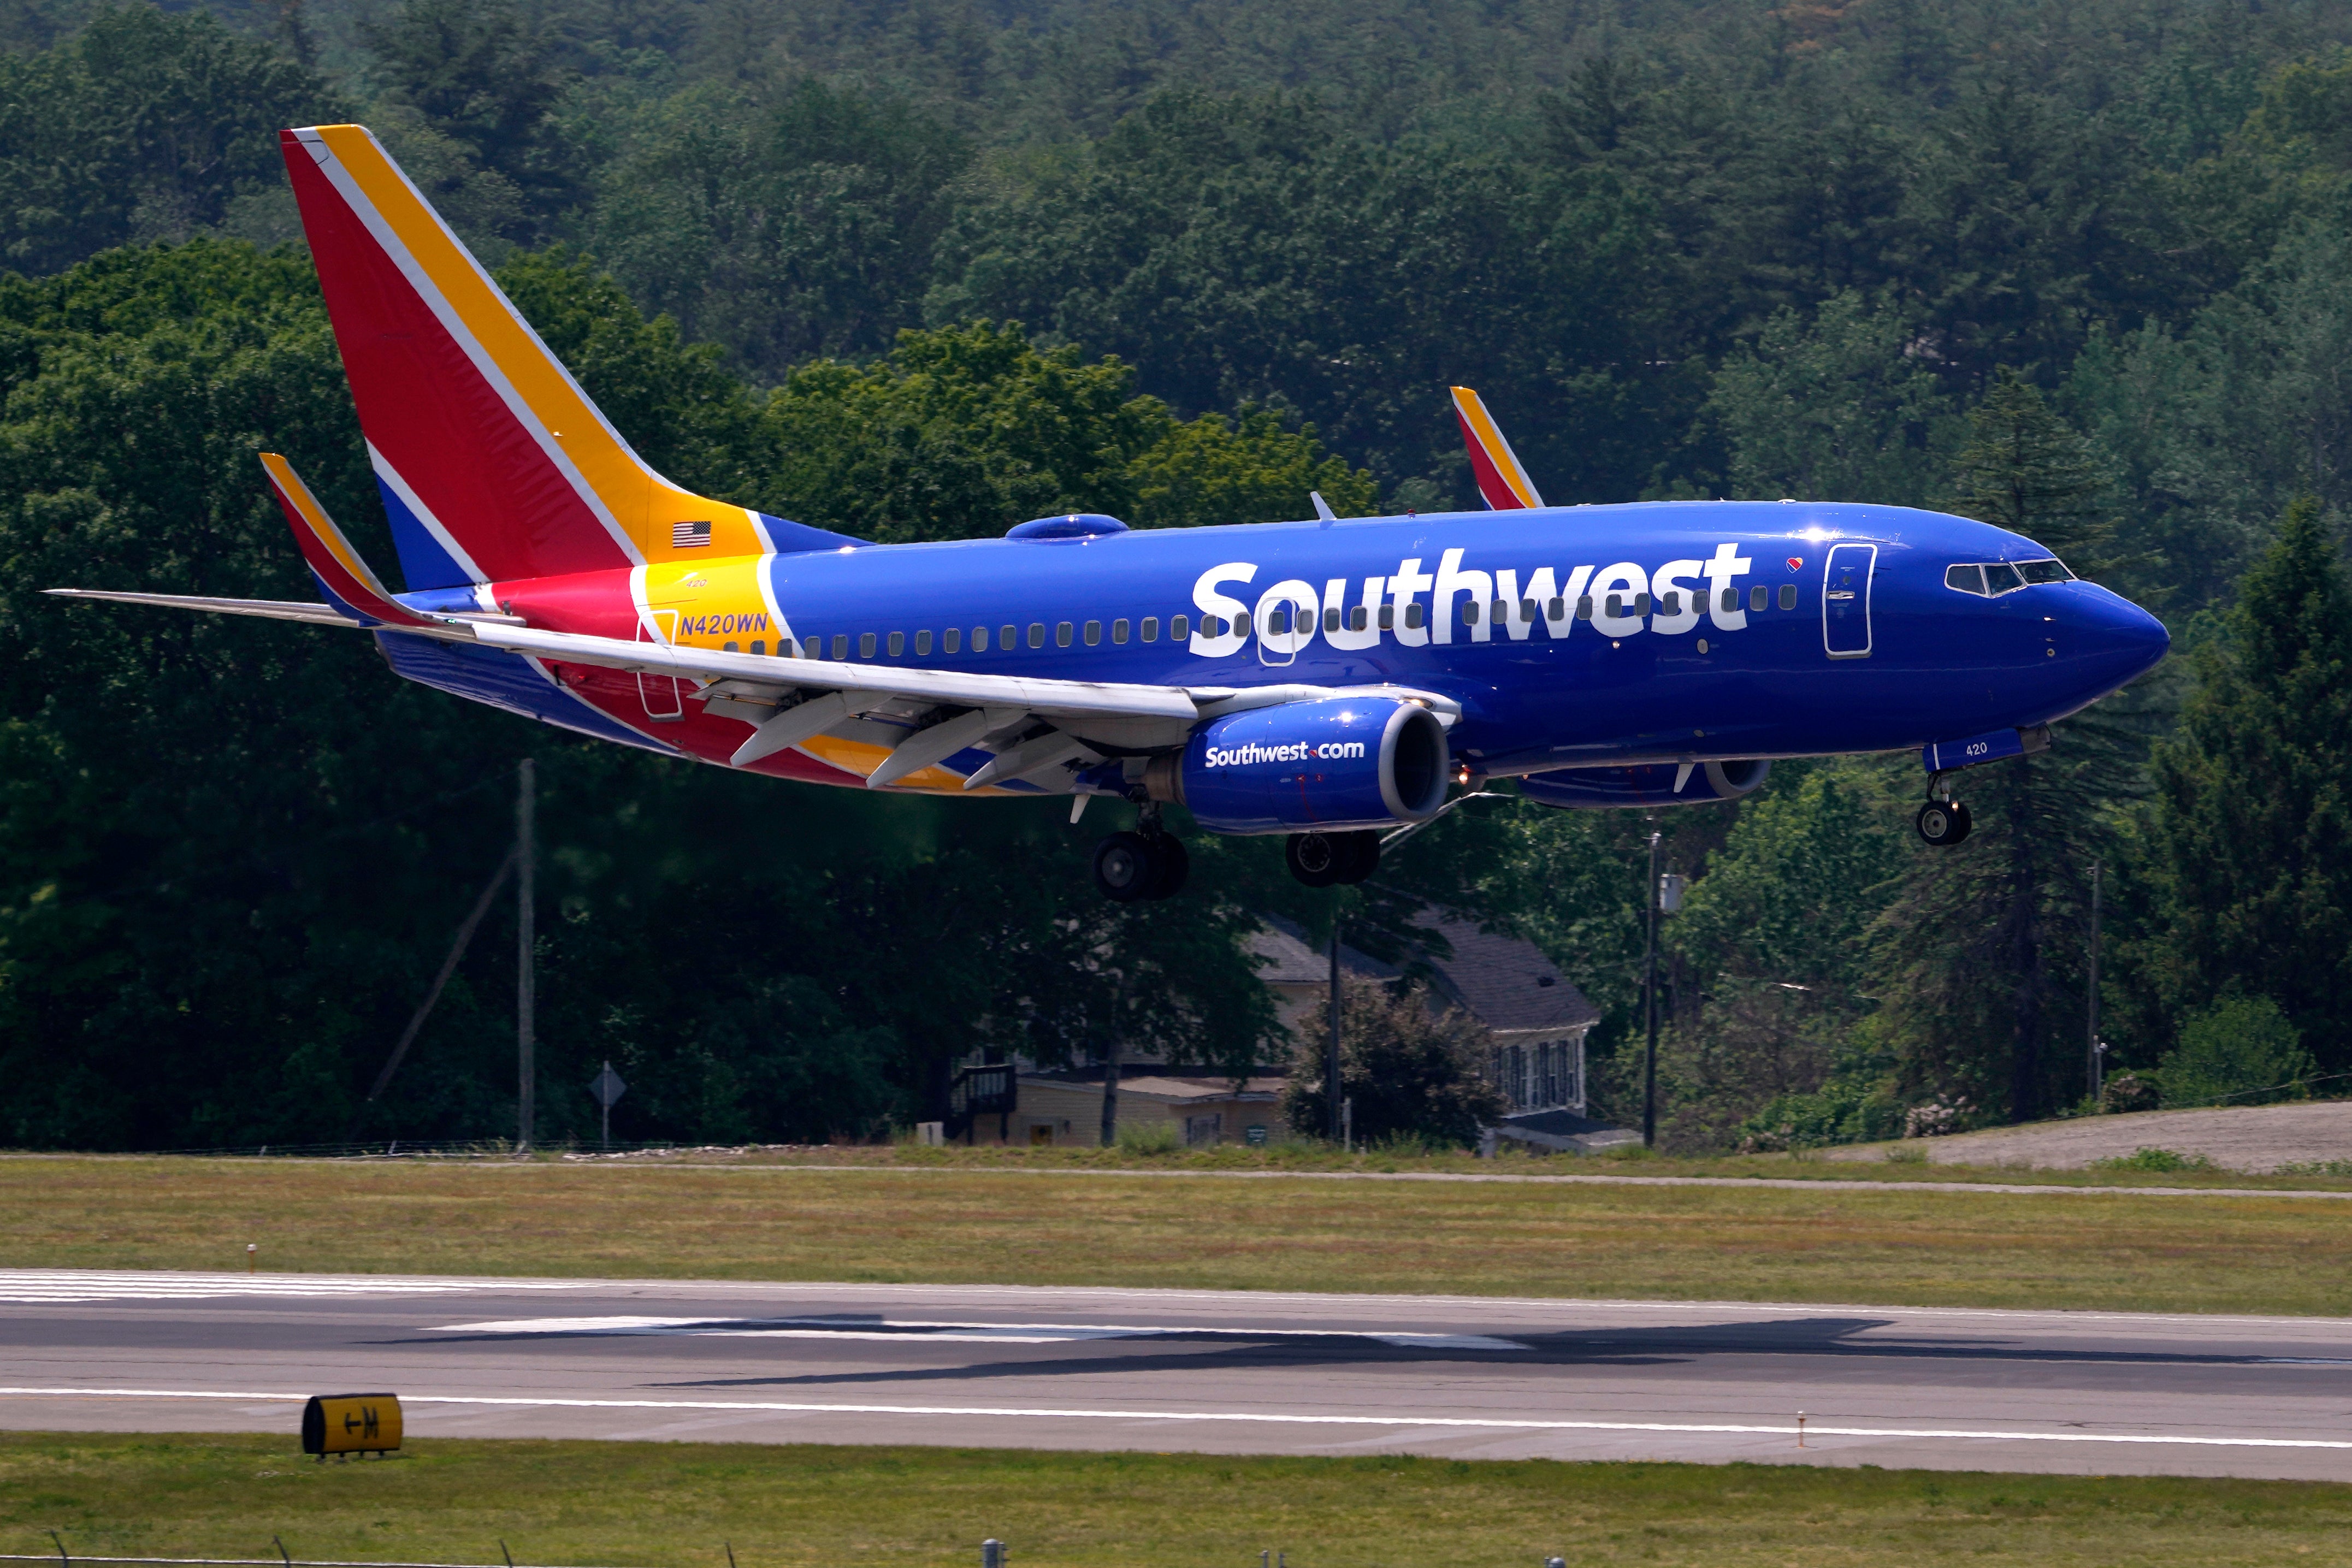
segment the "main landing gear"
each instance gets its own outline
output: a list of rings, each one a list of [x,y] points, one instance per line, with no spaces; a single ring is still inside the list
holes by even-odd
[[[1371,875],[1379,864],[1381,835],[1375,831],[1329,833],[1312,832],[1289,835],[1286,844],[1286,862],[1295,879],[1310,887],[1359,884]]]
[[[1189,875],[1189,857],[1181,841],[1162,830],[1155,808],[1139,821],[1139,831],[1110,833],[1098,842],[1093,857],[1093,873],[1099,892],[1114,902],[1156,901],[1171,897],[1182,889]]]
[[[1944,774],[1939,774],[1931,779],[1929,788],[1930,799],[1921,807],[1915,820],[1915,826],[1922,841],[1929,845],[1941,848],[1957,845],[1968,837],[1972,828],[1972,818],[1966,805],[1949,798]]]

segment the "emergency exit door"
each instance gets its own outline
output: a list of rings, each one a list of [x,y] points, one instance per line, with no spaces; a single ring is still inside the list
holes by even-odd
[[[1868,657],[1873,650],[1869,597],[1876,551],[1874,544],[1842,544],[1832,547],[1827,559],[1822,606],[1825,650],[1832,659]]]

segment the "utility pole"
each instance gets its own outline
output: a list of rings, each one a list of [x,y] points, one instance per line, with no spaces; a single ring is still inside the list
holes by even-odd
[[[1657,942],[1659,910],[1659,884],[1662,834],[1654,830],[1651,835],[1647,885],[1645,982],[1646,1045],[1643,1081],[1643,1141],[1645,1147],[1654,1146],[1655,1131],[1656,1065],[1659,1024],[1657,1002]]]
[[[517,1033],[519,1083],[518,1153],[527,1153],[532,1145],[535,1127],[535,760],[526,758],[520,764],[517,808],[518,946]]]
[[[1329,946],[1329,976],[1328,1037],[1326,1066],[1327,1130],[1329,1142],[1343,1141],[1341,1087],[1341,1011],[1342,1006],[1339,923],[1335,915]]]
[[[2086,1003],[2087,1027],[2087,1081],[2090,1098],[2095,1107],[2103,1092],[2103,1051],[2099,1032],[2101,936],[2102,907],[2102,862],[2095,858],[2091,870],[2090,932]]]
[[[1105,1072],[1100,1121],[1100,1146],[1107,1148],[1113,1146],[1117,1140],[1118,1094],[1120,1066],[1120,1040],[1115,1031],[1103,1046]]]

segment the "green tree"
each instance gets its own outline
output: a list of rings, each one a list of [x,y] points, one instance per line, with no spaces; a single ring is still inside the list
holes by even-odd
[[[2352,1045],[2336,1021],[2338,1000],[2352,983],[2352,604],[2337,546],[2317,504],[2307,497],[2289,507],[2269,550],[2244,580],[2223,630],[2194,651],[2196,683],[2175,731],[2154,749],[2154,794],[2140,826],[2131,873],[2149,889],[2146,930],[2120,953],[2143,1040],[2168,1038],[2165,1020],[2184,1018],[2235,991],[2271,998],[2330,1071],[2352,1066]]]
[[[363,20],[361,29],[393,105],[413,111],[450,164],[435,183],[459,186],[485,181],[519,199],[522,209],[511,219],[520,239],[577,198],[577,179],[556,146],[553,108],[564,87],[552,48],[511,0],[404,0],[390,13]]]
[[[202,12],[173,16],[142,5],[104,5],[79,32],[41,53],[0,53],[0,262],[27,274],[49,274],[105,248],[133,241],[178,240],[232,222],[244,207],[280,200],[285,181],[277,141],[279,128],[337,117],[338,99],[318,73],[255,41],[235,37]]]
[[[2273,1096],[2267,1091],[2299,1098],[2302,1081],[2314,1071],[2313,1058],[2302,1048],[2300,1033],[2267,997],[2228,997],[2189,1016],[2182,1024],[2179,1044],[2162,1057],[2158,1074],[2166,1105],[2196,1106],[2219,1103],[2254,1103]]]
[[[1507,1107],[1488,1074],[1486,1030],[1458,1009],[1436,1009],[1426,988],[1410,982],[1392,988],[1368,980],[1343,982],[1340,1053],[1340,1093],[1352,1101],[1351,1124],[1355,1137],[1367,1145],[1404,1135],[1443,1145],[1465,1146],[1475,1142],[1480,1128],[1498,1121]],[[1291,1127],[1314,1136],[1328,1131],[1326,1043],[1310,1037],[1297,1044],[1282,1104]]]

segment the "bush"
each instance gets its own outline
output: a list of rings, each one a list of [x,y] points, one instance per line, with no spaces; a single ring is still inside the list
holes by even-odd
[[[2138,1073],[2126,1072],[2106,1080],[2102,1086],[2100,1109],[2106,1113],[2125,1113],[2155,1110],[2161,1103],[2161,1092],[2152,1077]]]
[[[2221,1169],[2211,1159],[2202,1155],[2180,1153],[2160,1147],[2142,1146],[2130,1155],[2091,1162],[2090,1169],[2126,1172],[2210,1172]]]
[[[1894,1137],[1904,1130],[1904,1111],[1875,1080],[1833,1077],[1817,1093],[1780,1095],[1740,1124],[1738,1148],[1741,1153],[1777,1152]]]
[[[2229,998],[2191,1017],[2182,1026],[2179,1045],[2162,1059],[2158,1073],[2165,1106],[2208,1105],[2225,1100],[2242,1104],[2300,1096],[2299,1082],[2314,1071],[2313,1058],[2302,1048],[2300,1033],[2268,997]]]
[[[1120,1123],[1116,1131],[1115,1145],[1121,1154],[1142,1155],[1160,1155],[1176,1153],[1183,1146],[1180,1131],[1172,1123],[1163,1120],[1145,1123]]]

